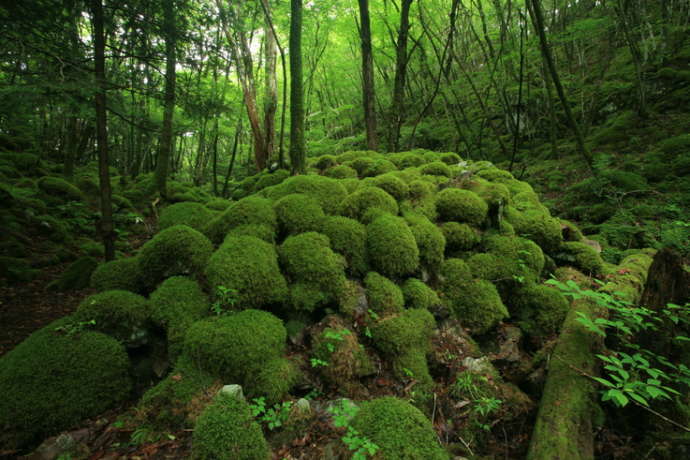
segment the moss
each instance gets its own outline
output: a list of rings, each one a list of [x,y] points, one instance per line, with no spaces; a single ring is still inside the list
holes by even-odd
[[[341,203],[347,195],[345,187],[336,179],[315,175],[297,175],[289,178],[279,185],[267,189],[262,192],[270,199],[276,200],[290,194],[299,193],[310,196],[315,199],[327,214],[337,214]]]
[[[387,278],[375,272],[369,272],[364,281],[369,308],[381,316],[397,313],[402,311],[404,307],[404,301],[403,294],[399,287]]]
[[[203,412],[199,417],[195,426],[192,442],[191,459],[196,460],[268,460],[270,456],[270,450],[259,425],[254,419],[249,406],[244,400],[228,395],[220,394]]]
[[[343,322],[336,317],[328,316],[323,322],[325,326],[318,333],[314,334],[311,353],[312,358],[328,363],[328,365],[319,368],[319,373],[326,382],[337,387],[340,392],[347,392],[352,386],[352,379],[368,372],[371,364],[368,357],[359,343],[356,335],[344,326]]]
[[[471,191],[452,188],[447,188],[438,193],[436,201],[437,209],[442,220],[447,221],[454,221],[467,223],[474,226],[479,226],[483,223],[487,216],[488,210],[488,206],[481,198]]]
[[[111,202],[113,206],[115,212],[123,210],[127,210],[132,211],[134,210],[134,206],[130,200],[124,197],[119,195],[113,194],[111,197]]]
[[[451,176],[451,171],[449,167],[445,162],[439,161],[435,161],[424,165],[420,168],[420,172],[425,175],[449,177]]]
[[[683,154],[690,151],[690,134],[684,134],[682,135],[668,138],[661,141],[658,145],[661,151],[668,155],[678,155]]]
[[[400,378],[405,379],[410,378],[410,372],[415,380],[425,387],[433,383],[429,373],[425,355],[430,349],[430,341],[435,325],[435,320],[429,311],[421,309],[411,309],[383,318],[371,328],[372,338],[376,347],[392,360],[395,374]]]
[[[446,249],[453,251],[465,251],[473,249],[482,240],[479,232],[468,225],[455,222],[445,222],[440,228],[446,240]]]
[[[141,271],[139,260],[137,257],[130,257],[107,262],[99,265],[94,271],[91,276],[91,287],[99,291],[116,290],[125,290],[133,292],[138,292],[142,289],[143,283],[142,279],[144,274]]]
[[[229,236],[220,248],[211,257],[205,270],[206,279],[214,291],[219,285],[236,290],[236,308],[240,309],[253,308],[262,308],[281,303],[287,299],[287,285],[278,265],[278,259],[274,246],[255,237],[249,236]]]
[[[358,176],[357,172],[355,169],[345,165],[339,165],[327,169],[324,173],[327,177],[335,178],[336,179],[357,178]]]
[[[513,175],[508,171],[497,168],[492,165],[477,171],[476,175],[490,182],[494,182],[503,183],[514,179]]]
[[[338,160],[337,160],[336,156],[327,154],[317,157],[310,161],[310,165],[320,170],[325,170],[334,166],[338,164]]]
[[[112,336],[126,345],[139,345],[145,342],[148,336],[147,325],[150,315],[150,309],[147,300],[143,297],[128,291],[112,290],[90,296],[81,302],[74,316],[77,321],[88,321],[95,320],[94,329]]]
[[[531,336],[544,339],[557,334],[569,308],[569,303],[559,291],[545,285],[531,285],[519,289],[511,302],[511,309],[518,320],[518,324],[522,330]]]
[[[539,210],[529,210],[522,212],[511,206],[506,206],[504,213],[505,219],[513,226],[516,233],[535,242],[547,253],[551,255],[558,250],[563,239],[560,223],[558,219],[550,216],[547,212],[543,212]]]
[[[307,195],[301,194],[291,194],[283,197],[275,202],[274,207],[278,220],[279,226],[285,234],[295,234],[317,230],[319,225],[320,220],[324,218],[324,213],[321,207],[315,199]]]
[[[56,289],[61,291],[70,290],[78,290],[83,289],[89,286],[91,275],[98,265],[98,261],[94,258],[89,256],[84,256],[75,261],[61,274],[59,278],[48,285],[48,289]]]
[[[38,233],[47,236],[51,241],[58,242],[63,242],[69,235],[68,227],[65,220],[60,220],[50,215],[42,215],[35,218],[35,223],[37,226]]]
[[[425,180],[417,179],[409,182],[410,197],[417,200],[425,198],[432,196],[436,188],[434,184]]]
[[[407,152],[401,152],[397,153],[388,155],[388,159],[394,163],[398,168],[403,169],[411,167],[415,167],[423,165],[425,162],[424,158],[420,155],[415,153]]]
[[[201,233],[184,225],[178,225],[168,228],[158,233],[141,248],[139,256],[140,268],[143,275],[143,280],[146,287],[152,288],[168,277],[178,275],[198,274],[203,270],[213,251],[213,247],[210,241]]]
[[[380,158],[381,159],[376,159],[366,166],[360,174],[361,177],[374,177],[398,170],[394,163],[386,159]]]
[[[290,177],[290,172],[284,169],[279,169],[272,173],[262,174],[256,181],[253,186],[253,191],[257,192],[266,188],[272,186],[280,184],[285,180]]]
[[[443,301],[452,314],[474,333],[479,334],[485,333],[503,319],[508,317],[508,312],[495,287],[491,282],[484,280],[470,279],[470,270],[464,262],[458,259],[449,259],[444,264],[442,271],[443,280],[441,286],[441,290],[443,294]]]
[[[251,196],[240,200],[232,204],[228,209],[208,223],[203,232],[214,244],[218,244],[222,242],[230,230],[241,225],[266,225],[274,229],[277,227],[277,218],[273,209],[272,202],[269,200],[255,196]]]
[[[437,273],[444,259],[446,240],[443,232],[426,217],[419,214],[406,213],[404,218],[408,223],[414,237],[419,250],[420,264],[433,273]]]
[[[467,189],[475,193],[487,202],[491,206],[501,206],[510,204],[512,200],[510,191],[506,185],[498,183],[493,183],[480,179],[475,179],[467,185]]]
[[[527,281],[536,282],[539,278],[543,270],[545,263],[545,257],[540,247],[532,241],[521,237],[510,237],[495,235],[490,235],[485,238],[483,242],[484,248],[489,252],[497,256],[501,263],[516,265],[514,272],[520,276],[526,277]]]
[[[373,268],[385,276],[394,278],[411,274],[415,272],[419,265],[419,251],[413,233],[402,218],[389,215],[384,215],[379,217],[367,226],[367,248],[370,261]]]
[[[392,173],[388,173],[367,180],[365,181],[384,190],[398,202],[407,198],[409,193],[409,186],[401,179]]]
[[[36,332],[0,359],[0,390],[3,396],[0,400],[0,426],[4,427],[0,439],[0,448],[10,450],[28,447],[49,436],[71,427],[85,418],[95,416],[127,398],[131,387],[129,372],[129,360],[123,347],[115,340],[99,332],[84,331],[71,335],[55,330],[75,322],[71,317],[65,317]]]
[[[356,220],[340,216],[328,216],[321,220],[318,231],[329,238],[331,249],[343,255],[347,262],[347,272],[353,276],[358,277],[363,276],[367,270],[366,239],[366,227]]]
[[[168,354],[174,359],[181,353],[184,340],[184,335],[189,327],[196,321],[201,319],[208,314],[210,301],[196,281],[185,277],[171,277],[166,280],[151,294],[149,302],[150,303],[151,319],[158,325],[167,331]]]
[[[138,406],[138,411],[151,423],[158,428],[165,429],[192,428],[196,419],[208,401],[210,390],[220,387],[219,381],[209,374],[203,371],[186,355],[182,355],[178,360],[168,376],[144,394]]]
[[[441,154],[440,159],[440,160],[448,165],[456,165],[461,162],[462,162],[462,158],[457,154],[452,152],[449,152]]]
[[[396,201],[392,196],[382,189],[377,187],[362,187],[346,197],[342,202],[340,213],[344,216],[363,221],[363,218],[367,211],[375,208],[394,215],[398,213],[398,205]]]
[[[211,199],[205,203],[205,207],[213,211],[224,211],[228,209],[232,205],[232,201],[222,198],[215,197]]]
[[[562,229],[562,233],[565,241],[581,241],[585,238],[582,232],[574,223],[564,219],[559,219]]]
[[[288,359],[282,358],[276,358],[264,363],[259,371],[252,377],[248,387],[249,396],[254,397],[266,397],[266,405],[272,405],[281,401],[295,385],[299,379],[300,375],[299,369],[295,363]]]
[[[449,456],[438,443],[438,439],[431,422],[416,408],[406,401],[393,397],[388,396],[369,401],[362,404],[357,414],[352,420],[351,425],[356,431],[381,448],[376,457],[382,460],[447,460]]]
[[[38,155],[32,154],[25,152],[18,153],[12,152],[0,152],[0,163],[4,163],[12,165],[15,168],[25,173],[32,174],[40,167],[40,159]]]
[[[83,198],[81,191],[75,186],[63,179],[56,177],[46,176],[39,179],[37,182],[39,188],[49,199],[50,197],[53,202],[56,198],[63,201],[81,201]]]
[[[224,379],[224,383],[238,383],[243,384],[268,361],[281,357],[285,348],[287,333],[281,320],[266,311],[249,309],[234,314],[209,318],[196,322],[189,328],[185,338],[185,352],[202,369],[220,378]]]
[[[440,300],[436,292],[420,280],[414,278],[410,278],[403,283],[402,290],[406,308],[415,309],[428,309],[433,306],[440,304]]]
[[[559,265],[567,264],[572,265],[586,273],[597,275],[602,273],[604,268],[604,263],[599,253],[592,247],[584,243],[578,242],[567,242],[562,244],[560,252],[554,256]]]
[[[189,202],[181,202],[170,205],[162,210],[159,219],[159,226],[161,230],[177,225],[186,225],[196,230],[201,230],[212,219],[213,215],[205,206],[199,203]]]

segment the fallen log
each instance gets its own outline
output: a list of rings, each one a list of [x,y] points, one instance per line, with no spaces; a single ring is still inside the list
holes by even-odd
[[[528,453],[527,460],[588,460],[594,458],[593,419],[598,409],[596,387],[588,376],[597,375],[598,364],[596,356],[603,346],[601,337],[587,330],[577,319],[580,312],[592,318],[607,316],[608,312],[588,298],[574,300],[563,324],[559,338],[550,358],[548,372]],[[652,258],[644,253],[626,257],[614,270],[610,281],[602,288],[608,292],[620,292],[623,299],[634,303],[640,300]],[[563,281],[571,279],[581,284],[588,279],[576,270],[562,270],[558,277]]]

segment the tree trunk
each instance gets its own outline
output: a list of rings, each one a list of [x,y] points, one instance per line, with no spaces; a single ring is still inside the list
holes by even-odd
[[[360,30],[362,61],[362,87],[364,116],[366,131],[367,147],[371,150],[376,150],[378,146],[376,127],[375,100],[375,88],[373,58],[371,38],[371,30],[369,12],[368,0],[359,0],[360,26]]]
[[[277,109],[277,90],[276,67],[277,56],[276,39],[271,24],[266,16],[264,32],[266,38],[265,43],[265,84],[264,107],[264,124],[265,144],[267,159],[270,160],[273,155],[275,147],[275,117]]]
[[[242,129],[241,118],[240,121],[235,132],[234,140],[231,159],[226,174],[222,192],[222,197],[227,198],[229,180],[231,176],[235,161],[238,148],[239,140],[241,133]]]
[[[291,0],[290,46],[290,74],[291,80],[290,103],[291,126],[290,131],[290,149],[289,153],[293,174],[303,174],[306,168],[304,128],[303,84],[302,77],[301,35],[302,19],[302,0]]]
[[[91,6],[93,19],[94,41],[95,73],[97,88],[95,96],[96,130],[98,149],[101,218],[98,226],[104,245],[106,262],[115,258],[114,244],[115,236],[112,217],[111,190],[109,171],[106,102],[105,55],[105,41],[103,8],[101,0],[91,0]]]
[[[394,152],[399,150],[399,142],[400,132],[404,118],[404,94],[408,61],[407,50],[407,44],[409,32],[409,12],[413,0],[402,0],[400,22],[396,46],[396,69],[392,99],[391,118],[391,125],[389,134],[388,151]]]
[[[165,93],[164,98],[164,115],[156,171],[156,182],[158,190],[162,197],[167,198],[167,193],[166,184],[170,159],[172,154],[173,140],[173,135],[172,131],[175,101],[176,67],[176,34],[174,4],[174,0],[165,0],[163,5],[164,9],[164,19],[166,58]]]

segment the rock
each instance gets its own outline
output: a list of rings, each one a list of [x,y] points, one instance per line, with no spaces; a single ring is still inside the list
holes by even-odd
[[[242,400],[245,400],[245,396],[244,396],[242,387],[236,384],[227,385],[223,386],[219,393],[229,395]]]

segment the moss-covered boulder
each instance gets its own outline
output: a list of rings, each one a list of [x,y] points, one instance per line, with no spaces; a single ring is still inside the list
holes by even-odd
[[[420,255],[420,264],[432,273],[437,273],[443,263],[446,244],[446,240],[443,232],[426,217],[420,214],[406,213],[405,218],[415,239]]]
[[[336,317],[330,316],[323,320],[323,325],[313,337],[311,353],[312,360],[321,363],[317,368],[320,375],[326,382],[337,387],[340,392],[346,394],[351,390],[355,384],[354,380],[358,377],[371,373],[372,367],[371,362],[363,347],[359,342],[356,334],[344,326],[343,322]]]
[[[5,451],[29,447],[44,438],[71,427],[85,418],[94,416],[128,398],[131,386],[128,357],[123,347],[114,339],[100,333],[81,328],[78,321],[70,317],[65,317],[36,332],[0,359],[0,391],[3,396],[0,400],[0,448]]]
[[[452,251],[467,251],[472,249],[479,244],[481,240],[481,236],[478,231],[467,224],[463,224],[456,222],[447,222],[442,224],[440,228],[444,235],[446,240],[446,249]]]
[[[537,209],[528,209],[523,212],[511,206],[506,206],[504,213],[505,220],[513,226],[517,235],[527,238],[535,242],[548,254],[552,254],[558,250],[563,240],[561,225],[558,219],[551,217],[548,211]]]
[[[449,456],[439,444],[437,436],[431,423],[423,413],[406,401],[389,396],[376,399],[363,403],[358,412],[352,420],[351,425],[358,433],[378,446],[380,450],[375,455],[382,460],[448,460]]]
[[[604,269],[604,262],[599,253],[591,246],[585,243],[579,242],[567,242],[562,244],[558,253],[554,255],[554,259],[561,265],[570,265],[579,269],[586,274],[597,275],[602,273]]]
[[[245,224],[233,228],[227,233],[226,239],[233,237],[245,236],[249,236],[258,238],[274,245],[276,237],[276,233],[275,229],[265,224]]]
[[[45,176],[38,180],[36,183],[45,196],[53,201],[81,201],[83,198],[81,191],[74,185],[59,177]]]
[[[413,234],[404,219],[387,214],[379,217],[367,226],[367,249],[371,265],[377,271],[385,276],[394,278],[412,274],[419,268],[419,249]]]
[[[366,239],[366,227],[356,220],[341,216],[327,216],[321,220],[317,231],[329,237],[331,249],[345,257],[347,264],[346,271],[351,275],[357,277],[363,276],[367,270]]]
[[[213,251],[213,247],[210,241],[201,233],[185,225],[177,225],[168,228],[158,233],[142,247],[138,257],[144,285],[150,289],[168,277],[178,275],[195,275],[202,272]]]
[[[319,203],[313,197],[303,194],[290,194],[281,198],[274,203],[274,207],[278,220],[280,230],[285,234],[296,234],[305,232],[318,230],[319,224],[325,215]]]
[[[395,198],[379,187],[370,186],[359,188],[345,198],[342,202],[340,213],[344,216],[359,220],[361,222],[367,222],[363,219],[370,210],[375,209],[395,215],[398,213],[398,205]]]
[[[234,396],[221,393],[216,398],[203,412],[199,417],[194,429],[191,457],[194,460],[268,460],[270,456],[270,450],[259,425],[255,420],[247,402]]]
[[[128,291],[116,290],[111,290],[90,296],[81,302],[74,316],[76,320],[84,322],[95,321],[94,329],[110,335],[128,346],[137,346],[147,342],[148,336],[148,321],[150,317],[150,309],[147,300],[143,297]]]
[[[400,178],[394,173],[387,173],[364,181],[364,183],[369,183],[384,190],[396,200],[399,201],[407,199],[409,194],[409,186]]]
[[[211,257],[205,269],[206,279],[214,291],[220,286],[236,291],[236,309],[262,308],[285,302],[287,298],[287,284],[278,265],[278,258],[274,246],[258,238],[250,236],[241,236],[237,237],[230,235],[223,244]]]
[[[255,224],[266,225],[274,229],[277,227],[277,219],[272,205],[272,201],[258,196],[252,196],[242,199],[234,203],[226,210],[209,222],[202,231],[214,244],[219,244],[223,241],[230,230],[241,225]]]
[[[481,226],[487,217],[488,209],[488,204],[472,191],[453,188],[447,188],[438,193],[436,200],[436,206],[440,217],[444,222],[453,221],[468,224],[477,227]]]
[[[410,278],[403,283],[402,289],[405,305],[406,308],[415,309],[427,309],[440,304],[440,300],[435,291],[426,284],[420,280],[415,278]]]
[[[281,357],[272,359],[264,363],[259,371],[249,378],[247,387],[248,395],[252,397],[264,397],[267,405],[272,405],[282,401],[299,380],[300,376],[300,372],[296,363],[289,359]]]
[[[316,175],[300,175],[291,177],[283,182],[279,185],[265,189],[262,194],[273,200],[277,200],[287,195],[297,193],[310,196],[317,201],[326,214],[337,214],[341,203],[347,195],[347,190],[338,180],[327,177]]]
[[[282,321],[267,311],[249,309],[233,314],[204,319],[193,324],[186,334],[184,350],[202,370],[224,379],[224,383],[244,383],[247,378],[259,371],[266,362],[281,357],[285,348],[287,333]]]
[[[90,285],[98,291],[115,290],[127,290],[133,292],[138,292],[142,289],[143,283],[143,275],[138,257],[130,257],[106,262],[96,267],[91,276]]]
[[[423,165],[420,169],[421,174],[436,176],[451,177],[451,171],[449,167],[445,162],[439,161],[434,161]]]
[[[201,231],[208,223],[212,219],[214,215],[207,207],[199,203],[191,202],[181,202],[170,205],[162,210],[159,219],[159,226],[161,230],[177,225],[186,225],[196,230]]]
[[[545,285],[528,285],[518,290],[510,303],[511,312],[518,320],[519,327],[530,336],[540,339],[544,339],[557,334],[564,320],[569,308],[569,301],[557,290]]]
[[[364,283],[369,308],[380,316],[384,316],[401,312],[404,308],[404,302],[403,293],[397,285],[387,278],[375,272],[369,272],[366,276]]]
[[[59,278],[48,285],[48,288],[62,291],[69,290],[76,290],[83,289],[89,286],[92,273],[98,265],[98,261],[94,257],[88,256],[84,256],[75,261],[63,272]]]
[[[334,166],[326,170],[324,173],[327,177],[335,178],[336,179],[357,178],[358,176],[356,170],[346,165],[337,165],[339,166]]]

